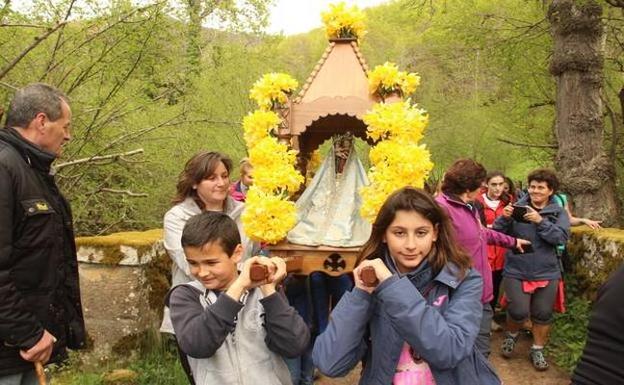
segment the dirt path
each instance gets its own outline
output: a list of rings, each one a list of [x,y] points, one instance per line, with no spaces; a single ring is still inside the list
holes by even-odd
[[[521,337],[516,348],[516,353],[514,357],[510,359],[505,359],[500,356],[499,351],[499,347],[502,341],[502,332],[494,332],[492,338],[492,354],[490,359],[496,368],[500,377],[505,385],[569,385],[570,381],[569,375],[564,371],[551,365],[550,369],[544,372],[538,372],[534,370],[528,358],[528,353],[530,345],[530,339],[525,336]],[[358,365],[347,377],[337,379],[321,378],[314,383],[321,385],[347,385],[358,384],[360,369]]]

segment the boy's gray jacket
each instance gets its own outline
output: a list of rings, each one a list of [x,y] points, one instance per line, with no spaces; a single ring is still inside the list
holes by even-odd
[[[314,364],[321,372],[330,377],[340,377],[346,375],[360,360],[364,360],[363,371],[359,385],[386,385],[392,382],[404,342],[408,343],[428,363],[437,385],[500,385],[500,381],[490,364],[474,347],[482,313],[481,293],[482,289],[482,279],[476,270],[470,269],[462,280],[457,278],[457,268],[449,263],[433,280],[424,298],[413,283],[411,273],[401,277],[395,274],[381,283],[371,295],[356,287],[350,292],[345,293],[333,311],[328,327],[316,340],[313,351]]]
[[[172,261],[171,267],[172,287],[195,280],[191,274],[181,243],[182,231],[187,221],[192,217],[201,213],[202,211],[192,197],[188,197],[182,202],[172,207],[164,216],[164,246],[168,254]],[[225,202],[224,212],[236,222],[241,238],[241,243],[244,247],[242,262],[259,251],[259,245],[250,240],[245,234],[242,224],[241,215],[244,209],[244,203],[233,200],[229,195]],[[169,314],[169,309],[165,307],[160,331],[166,333],[174,333]]]
[[[503,276],[523,280],[555,280],[561,278],[561,272],[556,249],[557,245],[566,243],[569,237],[570,229],[570,224],[568,216],[564,208],[560,206],[551,199],[548,205],[538,212],[544,218],[539,224],[516,221],[512,218],[506,218],[502,216],[496,219],[493,226],[494,229],[515,237],[529,240],[533,249],[533,253],[523,253],[515,254],[511,251],[506,252]],[[529,205],[529,197],[527,196],[518,201],[515,205]]]
[[[187,355],[196,385],[279,385],[292,384],[289,371],[282,357],[296,357],[302,354],[308,346],[310,335],[307,326],[293,308],[288,305],[284,296],[278,293],[263,298],[260,289],[252,289],[239,303],[224,293],[217,298],[214,292],[205,289],[200,282],[194,281],[173,288],[168,295],[167,301],[171,310],[172,321],[178,343],[182,351]]]

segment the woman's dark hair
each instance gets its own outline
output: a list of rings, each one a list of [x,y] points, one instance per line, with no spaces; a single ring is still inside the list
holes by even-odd
[[[229,157],[218,152],[208,152],[204,151],[196,154],[192,158],[188,160],[182,172],[180,173],[176,187],[176,194],[172,202],[176,204],[180,203],[191,196],[203,211],[205,205],[201,200],[193,186],[212,175],[218,167],[219,163],[223,163],[228,173],[232,171],[232,162]]]
[[[559,187],[559,182],[555,172],[553,170],[544,168],[540,168],[530,172],[527,178],[527,184],[531,184],[531,181],[542,182],[546,182],[547,186],[555,192],[557,192]]]
[[[468,191],[473,191],[481,187],[486,177],[486,169],[479,163],[471,159],[460,159],[455,161],[446,172],[442,184],[442,191],[446,194],[460,195]]]
[[[492,179],[495,177],[500,177],[504,179],[506,182],[506,178],[504,174],[500,171],[490,171],[492,172],[488,172],[485,178],[485,182],[487,183]]]
[[[447,214],[433,199],[430,195],[422,190],[410,187],[406,187],[392,193],[383,204],[372,226],[372,231],[369,239],[362,248],[356,260],[356,266],[360,264],[363,259],[383,258],[386,246],[383,242],[385,232],[394,220],[397,211],[416,212],[429,220],[438,230],[436,245],[437,252],[431,254],[429,262],[435,272],[439,272],[447,262],[454,262],[460,269],[460,278],[471,265],[471,259],[467,253],[459,247],[454,238],[454,230]]]
[[[509,186],[509,190],[508,192],[510,199],[510,201],[514,201],[517,199],[516,194],[515,186],[513,182],[510,177],[504,176],[503,176],[505,183]]]

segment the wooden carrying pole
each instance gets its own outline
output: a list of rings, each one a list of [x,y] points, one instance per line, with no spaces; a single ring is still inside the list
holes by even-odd
[[[262,281],[268,277],[268,270],[265,265],[257,264],[253,264],[250,268],[250,277],[252,281]],[[296,272],[302,269],[302,261],[301,257],[289,257],[284,259],[286,263],[286,268],[287,272]]]
[[[43,366],[41,362],[38,361],[34,363],[35,369],[39,385],[47,385],[46,377],[45,372]]]

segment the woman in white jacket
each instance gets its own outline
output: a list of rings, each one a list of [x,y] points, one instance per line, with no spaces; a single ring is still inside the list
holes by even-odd
[[[232,169],[232,162],[226,155],[216,152],[203,151],[190,158],[179,176],[176,188],[176,194],[173,200],[174,206],[164,215],[164,246],[169,256],[172,260],[171,270],[173,287],[193,280],[184,253],[181,243],[181,237],[184,226],[189,218],[204,211],[213,211],[224,212],[236,222],[240,232],[242,244],[244,248],[243,261],[254,253],[254,244],[244,233],[240,218],[245,204],[234,200],[229,196],[230,180],[230,173]],[[169,309],[165,307],[162,325],[160,331],[164,333],[174,334],[173,327],[170,320]],[[185,356],[181,354],[182,364],[188,376],[189,372]],[[193,383],[190,375],[189,380]]]

